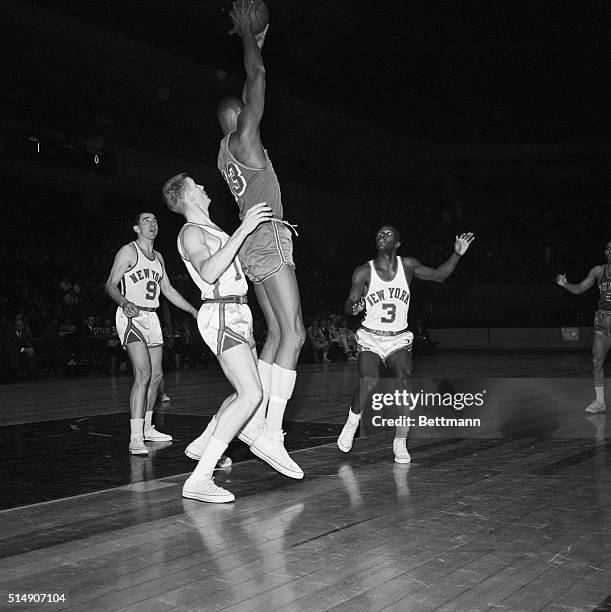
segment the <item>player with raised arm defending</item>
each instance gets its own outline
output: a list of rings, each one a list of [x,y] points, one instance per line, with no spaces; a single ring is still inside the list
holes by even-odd
[[[611,346],[611,241],[606,244],[605,251],[606,263],[593,267],[585,278],[579,283],[569,283],[565,274],[558,274],[555,280],[557,284],[573,294],[580,295],[597,284],[600,295],[594,318],[594,330],[592,350],[592,365],[595,399],[584,410],[589,413],[596,413],[603,412],[606,408],[604,390],[604,363]]]
[[[410,285],[413,277],[429,281],[442,282],[450,276],[474,239],[473,234],[466,233],[456,237],[454,251],[448,260],[436,268],[425,266],[415,258],[397,256],[397,250],[401,244],[399,231],[394,226],[384,225],[376,233],[377,258],[355,269],[352,278],[352,285],[344,307],[346,314],[356,315],[365,310],[365,317],[357,333],[359,384],[353,395],[347,421],[337,441],[339,449],[346,453],[351,450],[354,436],[359,424],[365,403],[379,380],[382,365],[386,366],[402,388],[408,391],[412,372],[412,347],[413,335],[408,329],[408,317],[410,298]],[[407,448],[406,441],[409,427],[397,425],[393,446],[395,463],[409,463],[411,459]]]
[[[297,479],[303,478],[303,471],[289,456],[284,446],[283,418],[287,403],[292,395],[296,378],[296,366],[301,348],[305,340],[299,292],[294,269],[291,232],[283,218],[280,189],[277,177],[260,137],[260,124],[264,113],[266,77],[261,51],[267,29],[257,36],[253,34],[250,14],[254,3],[245,0],[234,2],[230,14],[233,24],[232,33],[238,33],[242,39],[246,77],[242,99],[226,98],[220,102],[217,111],[220,124],[224,134],[218,156],[218,167],[237,202],[242,220],[252,206],[264,201],[272,208],[273,218],[258,227],[244,242],[240,250],[240,257],[244,270],[254,285],[256,296],[265,318],[268,332],[258,363],[258,368],[264,394],[263,401],[239,437],[251,446],[252,452],[286,476]]]
[[[227,446],[251,416],[263,397],[258,373],[251,312],[247,304],[247,285],[237,253],[245,238],[261,223],[271,217],[271,209],[263,203],[251,207],[235,233],[230,237],[213,223],[209,216],[210,200],[203,188],[184,172],[168,180],[161,191],[169,209],[184,216],[186,221],[177,238],[178,251],[193,281],[201,292],[203,303],[197,316],[198,328],[203,339],[217,357],[222,369],[235,391],[223,403],[202,434],[189,445],[187,455],[200,459],[194,471],[184,484],[182,497],[217,503],[234,501],[234,495],[213,483],[212,472]]]

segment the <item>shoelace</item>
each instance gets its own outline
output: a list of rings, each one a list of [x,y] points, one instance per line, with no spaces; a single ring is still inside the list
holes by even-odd
[[[286,434],[286,432],[282,430],[274,435],[274,443],[279,446],[279,445],[283,445],[283,441]]]

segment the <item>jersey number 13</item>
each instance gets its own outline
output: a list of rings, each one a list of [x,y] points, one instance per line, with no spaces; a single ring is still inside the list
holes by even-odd
[[[223,173],[225,179],[231,191],[236,198],[244,194],[246,186],[246,181],[241,173],[240,168],[232,162],[226,164],[225,170]]]

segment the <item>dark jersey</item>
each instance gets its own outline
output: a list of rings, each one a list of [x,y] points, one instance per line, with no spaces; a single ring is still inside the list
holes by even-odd
[[[602,273],[598,281],[598,287],[600,294],[597,309],[601,311],[611,312],[611,276],[609,276],[609,264],[606,264]]]
[[[272,209],[274,218],[283,219],[283,213],[279,183],[271,162],[265,151],[266,163],[265,168],[252,168],[241,163],[234,157],[229,148],[229,139],[232,134],[228,134],[221,140],[217,163],[218,168],[222,174],[237,202],[239,209],[239,218],[243,219],[247,211],[258,203],[266,202]]]

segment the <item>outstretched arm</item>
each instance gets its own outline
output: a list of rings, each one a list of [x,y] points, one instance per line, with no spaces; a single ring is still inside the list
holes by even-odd
[[[448,260],[436,268],[429,267],[422,264],[415,258],[402,258],[405,264],[413,268],[416,278],[429,281],[438,282],[443,282],[452,274],[461,258],[467,251],[474,238],[473,233],[464,233],[456,237],[454,251]]]
[[[556,279],[556,283],[571,293],[576,295],[580,295],[592,287],[598,280],[600,272],[600,266],[595,266],[581,282],[576,284],[567,282],[566,275],[562,274],[557,275]]]
[[[353,272],[352,279],[352,285],[347,299],[344,306],[344,311],[349,315],[355,316],[364,310],[365,306],[363,295],[369,282],[369,265],[359,267]]]
[[[161,254],[157,253],[161,262],[163,270],[163,275],[160,284],[161,293],[174,305],[182,310],[191,314],[196,320],[198,315],[198,311],[174,288],[170,281],[166,270],[164,261]]]
[[[210,235],[204,231],[192,226],[186,229],[182,237],[182,242],[186,255],[201,277],[207,284],[213,284],[232,264],[245,238],[263,221],[268,221],[272,215],[272,209],[264,203],[260,203],[249,209],[241,224],[228,240],[223,247],[212,253]]]
[[[237,131],[240,138],[258,136],[260,123],[263,116],[265,97],[265,69],[261,51],[267,29],[255,37],[252,30],[251,15],[253,4],[246,0],[237,0],[233,4],[230,14],[233,24],[233,28],[230,33],[239,33],[242,39],[244,55],[244,65],[246,73],[246,78],[243,93],[244,108],[238,116]]]

